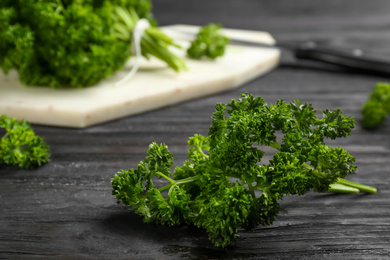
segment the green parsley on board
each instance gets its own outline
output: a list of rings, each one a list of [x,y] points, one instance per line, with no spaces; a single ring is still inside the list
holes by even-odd
[[[211,59],[216,59],[216,58],[224,55],[226,46],[230,41],[230,39],[219,32],[222,26],[218,24],[211,23],[203,27],[202,26],[196,36],[196,39],[192,41],[190,46],[187,50],[187,54],[190,58],[195,59],[200,59],[203,57],[207,57]]]
[[[362,123],[365,128],[371,129],[376,127],[384,121],[387,116],[390,112],[390,84],[386,83],[377,83],[376,87],[372,91],[367,102],[363,105],[362,112]]]
[[[3,114],[0,118],[0,130],[5,129],[5,133],[0,140],[0,164],[15,165],[25,169],[35,168],[50,161],[50,151],[43,138],[35,134],[29,123],[24,120],[18,120]]]
[[[252,229],[259,225],[271,225],[278,215],[279,209],[279,200],[288,195],[302,195],[311,190],[319,192],[333,192],[356,193],[360,191],[371,193],[377,193],[375,188],[343,179],[356,171],[355,158],[341,147],[332,147],[324,143],[324,139],[334,139],[350,135],[354,124],[354,118],[345,116],[339,109],[322,111],[322,118],[317,118],[311,104],[302,104],[299,100],[286,104],[282,99],[273,105],[269,105],[260,97],[254,97],[250,94],[243,94],[241,98],[234,100],[227,104],[216,104],[208,137],[197,134],[189,138],[188,160],[171,172],[173,164],[173,155],[165,144],[152,143],[149,147],[146,158],[138,164],[137,168],[118,172],[111,181],[113,195],[120,201],[136,213],[142,216],[144,221],[148,223],[153,222],[166,225],[192,224],[207,231],[214,246],[225,247],[235,242],[238,236],[238,228]],[[269,162],[262,162],[264,145],[273,148],[275,153]],[[153,178],[165,178],[168,182],[167,186],[157,187]]]
[[[109,76],[123,67],[131,55],[131,36],[135,25],[140,18],[148,19],[152,25],[156,25],[151,12],[151,0],[21,0],[0,0],[0,67],[6,74],[12,69],[17,69],[21,83],[26,85],[58,87],[69,87],[80,88],[92,85]],[[177,46],[172,39],[153,26],[146,30],[141,42],[142,55],[146,57],[154,56],[164,61],[176,71],[186,69],[185,61],[168,50],[169,46]]]

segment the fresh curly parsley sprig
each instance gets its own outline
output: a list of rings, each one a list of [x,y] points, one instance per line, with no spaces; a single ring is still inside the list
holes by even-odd
[[[339,109],[333,111],[325,110],[321,119],[317,118],[312,105],[296,101],[289,104],[280,99],[275,105],[268,105],[262,98],[244,94],[241,99],[233,100],[227,104],[216,104],[208,137],[196,134],[188,140],[189,150],[187,159],[182,166],[175,168],[171,175],[173,156],[165,144],[152,143],[149,147],[146,158],[138,164],[137,168],[118,172],[111,181],[113,195],[119,200],[143,217],[145,222],[155,222],[166,225],[192,224],[207,231],[214,246],[225,247],[235,242],[238,236],[238,228],[252,229],[259,225],[270,225],[277,217],[279,210],[279,200],[288,195],[302,195],[311,190],[322,192],[335,192],[356,193],[360,190],[375,194],[375,188],[342,179],[356,171],[355,158],[345,150],[339,147],[331,147],[324,143],[324,138],[334,139],[350,135],[354,124],[354,118],[345,116]],[[276,149],[273,158],[268,163],[261,161],[264,155],[263,146],[268,146]],[[165,186],[159,187],[153,183],[153,177],[164,178],[170,183]]]
[[[362,109],[362,123],[365,128],[374,128],[383,122],[390,112],[390,84],[386,83],[378,83],[372,91],[368,100],[364,105]]]
[[[229,37],[224,36],[219,32],[222,26],[218,24],[211,23],[207,25],[202,27],[201,27],[194,41],[192,41],[190,46],[187,50],[187,55],[191,58],[195,59],[199,59],[203,57],[207,57],[211,59],[216,59],[216,58],[224,55],[226,46],[230,41]]]
[[[0,140],[0,164],[16,165],[25,169],[31,169],[42,165],[42,164],[50,161],[50,154],[49,149],[42,137],[36,136],[30,125],[24,120],[19,121],[6,115],[2,115],[0,118],[0,128],[4,128],[6,132],[4,136]]]

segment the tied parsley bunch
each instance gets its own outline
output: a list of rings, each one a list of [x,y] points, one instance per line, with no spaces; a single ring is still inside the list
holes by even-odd
[[[112,181],[112,194],[138,214],[142,216],[145,222],[154,222],[166,225],[192,224],[207,231],[214,246],[225,247],[234,243],[238,236],[238,228],[252,229],[259,225],[270,225],[277,218],[279,210],[279,200],[288,195],[302,195],[311,190],[322,192],[348,192],[355,193],[361,190],[372,193],[376,192],[375,188],[343,180],[347,175],[355,173],[354,157],[341,147],[331,147],[324,143],[324,138],[334,139],[350,135],[354,124],[354,118],[345,116],[339,109],[333,111],[325,110],[321,119],[316,117],[316,112],[310,104],[302,104],[299,100],[288,104],[281,100],[273,105],[268,105],[262,98],[244,94],[241,99],[233,100],[227,104],[216,104],[208,137],[196,134],[188,140],[189,149],[188,158],[181,167],[176,167],[171,174],[173,156],[165,144],[152,143],[149,147],[146,158],[138,164],[138,168],[117,172]],[[275,148],[275,153],[269,162],[261,161],[264,155],[263,146]],[[169,182],[166,186],[158,187],[154,184],[153,177],[164,178]]]
[[[372,91],[368,100],[364,105],[362,109],[362,117],[363,115],[362,122],[364,127],[370,129],[374,128],[381,124],[385,119],[390,112],[390,84],[386,83],[378,83]]]
[[[56,87],[74,87],[79,88],[92,85],[109,76],[123,67],[131,55],[130,45],[132,33],[136,23],[141,18],[148,19],[152,25],[157,24],[151,15],[151,0],[0,0],[0,67],[7,74],[12,68],[18,71],[20,80],[23,84]],[[185,62],[167,50],[170,45],[174,45],[172,39],[153,26],[145,32],[141,44],[144,57],[155,56],[177,71],[185,68]]]
[[[16,165],[25,169],[29,169],[37,167],[50,161],[50,154],[49,149],[42,137],[36,135],[30,125],[24,120],[18,121],[17,119],[4,115],[0,117],[0,130],[3,129],[6,131],[5,135],[0,138],[0,164]]]

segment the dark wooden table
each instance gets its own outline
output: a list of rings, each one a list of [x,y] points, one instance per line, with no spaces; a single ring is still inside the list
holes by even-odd
[[[390,259],[390,119],[373,132],[362,129],[360,109],[375,84],[380,81],[390,81],[389,77],[368,75],[329,66],[297,62],[287,51],[283,56],[281,66],[272,72],[235,90],[84,129],[71,129],[34,125],[35,132],[44,137],[51,149],[52,161],[38,169],[29,171],[6,167],[0,168],[0,259],[248,259]],[[195,133],[207,134],[215,104],[239,97],[244,91],[262,97],[270,104],[279,99],[290,101],[297,99],[312,103],[316,109],[340,109],[357,120],[356,127],[350,137],[338,141],[333,145],[342,146],[356,157],[357,173],[348,179],[377,187],[379,192],[372,195],[361,194],[347,195],[322,194],[311,192],[301,197],[289,197],[281,201],[280,216],[271,227],[260,227],[250,232],[243,231],[236,245],[228,249],[213,248],[204,232],[193,227],[183,226],[170,228],[143,223],[141,219],[115,200],[111,194],[110,181],[116,171],[135,167],[144,157],[148,145],[153,141],[166,143],[175,155],[176,166],[186,158],[187,138]],[[388,54],[390,38],[390,2],[385,0],[314,1],[310,0],[287,1],[247,0],[201,0],[193,1],[165,0],[155,2],[154,12],[161,25],[180,23],[202,25],[212,22],[222,23],[226,27],[270,31],[279,41],[324,40],[333,45],[367,48]]]

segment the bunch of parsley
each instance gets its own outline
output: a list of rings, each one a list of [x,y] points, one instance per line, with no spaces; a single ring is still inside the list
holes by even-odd
[[[50,154],[49,149],[42,137],[35,135],[35,134],[29,123],[24,120],[18,121],[17,119],[4,115],[0,117],[0,130],[4,128],[5,133],[0,140],[0,164],[16,165],[25,169],[31,169],[42,165],[42,164],[50,161]]]
[[[187,141],[189,146],[188,159],[182,166],[175,168],[172,175],[173,156],[165,144],[152,143],[149,147],[146,158],[138,164],[138,168],[117,172],[111,182],[113,195],[138,214],[142,216],[145,222],[154,222],[167,225],[192,224],[207,231],[210,239],[215,246],[224,247],[233,243],[238,237],[238,228],[252,229],[259,225],[270,225],[277,217],[279,209],[279,200],[288,195],[302,195],[311,190],[322,192],[356,192],[360,190],[372,193],[376,192],[375,188],[342,179],[356,171],[355,158],[345,150],[339,147],[331,147],[324,143],[325,138],[334,139],[348,136],[354,126],[354,119],[346,116],[338,109],[333,111],[325,110],[321,119],[317,118],[312,105],[296,101],[288,104],[281,100],[274,105],[268,105],[262,98],[244,94],[241,99],[233,100],[227,104],[216,104],[208,137],[196,134]],[[276,149],[273,158],[267,163],[261,161],[265,152],[261,149],[264,145]],[[153,177],[165,178],[170,184],[159,188],[154,184]]]
[[[147,18],[154,26],[156,23],[152,16],[150,0],[1,0],[0,5],[0,66],[6,74],[11,68],[18,71],[21,82],[27,85],[35,85],[57,87],[85,87],[96,83],[112,74],[117,70],[122,68],[131,55],[130,51],[131,35],[135,25],[140,18]],[[164,61],[175,70],[180,70],[186,67],[184,61],[168,51],[168,46],[173,44],[173,40],[154,27],[147,29],[141,42],[142,54],[146,57],[152,55]]]

